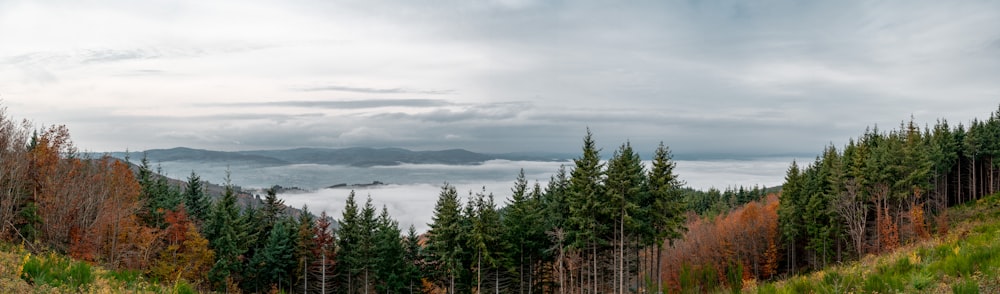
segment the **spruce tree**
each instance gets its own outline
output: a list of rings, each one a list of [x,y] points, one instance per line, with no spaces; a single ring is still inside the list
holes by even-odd
[[[662,267],[662,256],[661,252],[665,241],[673,247],[674,240],[680,239],[687,230],[685,226],[686,220],[684,213],[687,207],[681,190],[684,183],[673,173],[677,163],[672,160],[672,155],[668,147],[661,142],[655,152],[648,178],[648,184],[649,198],[652,202],[648,215],[648,221],[653,233],[653,239],[657,249],[656,260],[657,284],[657,291],[662,287]]]
[[[639,155],[632,150],[630,143],[626,142],[616,151],[608,162],[607,175],[604,181],[607,205],[602,206],[605,215],[611,216],[610,222],[613,226],[613,235],[604,237],[614,241],[612,245],[616,252],[613,256],[615,277],[613,288],[615,292],[624,293],[626,289],[626,280],[631,279],[627,276],[626,268],[629,268],[628,273],[632,273],[631,266],[626,266],[626,250],[632,251],[632,242],[642,228],[642,214],[639,209],[639,201],[645,197],[646,176]],[[628,248],[625,243],[629,243]]]
[[[376,278],[376,289],[378,293],[402,293],[407,285],[406,277],[408,268],[406,262],[406,249],[401,238],[401,232],[398,227],[398,222],[391,218],[386,207],[384,206],[376,221],[376,227],[374,232],[376,256],[375,265],[373,271]]]
[[[465,254],[461,237],[462,218],[457,193],[454,187],[446,183],[443,187],[436,203],[428,234],[427,250],[433,254],[433,259],[442,270],[445,276],[441,284],[451,293],[456,293],[456,284],[458,279],[464,275],[463,271],[462,256]]]
[[[290,219],[284,218],[274,224],[267,237],[263,247],[250,259],[248,270],[254,274],[251,284],[257,286],[247,289],[256,292],[266,291],[276,285],[278,289],[289,289],[292,282],[291,275],[296,264],[295,256],[295,239],[296,233],[294,221]]]
[[[569,214],[567,220],[567,238],[572,248],[587,253],[583,256],[588,258],[589,279],[592,291],[596,292],[598,281],[602,280],[597,274],[597,255],[598,247],[604,245],[600,237],[604,234],[605,230],[602,211],[606,204],[603,200],[604,188],[602,184],[604,175],[603,165],[600,161],[599,151],[596,146],[589,128],[584,139],[582,156],[574,160],[575,167],[571,172],[568,189]]]
[[[421,282],[424,277],[422,273],[423,257],[421,250],[420,238],[414,226],[410,225],[404,240],[404,250],[405,248],[404,258],[405,262],[404,267],[404,275],[403,280],[405,284],[407,293],[415,293],[420,292],[422,286]]]
[[[240,209],[237,204],[235,187],[231,183],[227,172],[225,188],[223,196],[212,209],[211,217],[206,225],[206,237],[210,242],[210,247],[216,254],[217,261],[209,272],[209,280],[213,282],[220,291],[234,291],[237,289],[229,289],[229,285],[234,285],[241,281],[242,265],[241,256],[246,252],[248,240],[247,228],[241,218]]]
[[[186,209],[191,216],[199,223],[204,223],[208,218],[211,207],[211,202],[205,192],[205,185],[194,171],[192,171],[186,182],[183,196]]]
[[[337,257],[338,261],[336,268],[337,274],[340,278],[341,283],[348,293],[356,293],[355,289],[359,288],[356,278],[361,260],[359,255],[358,248],[362,232],[360,227],[359,210],[355,201],[355,193],[352,189],[348,197],[340,220],[338,220],[339,228],[337,232],[339,249]]]
[[[797,266],[795,258],[795,253],[797,249],[797,242],[799,238],[802,224],[801,220],[802,206],[802,178],[800,170],[796,162],[794,160],[786,173],[785,181],[780,196],[778,214],[778,218],[779,228],[787,246],[788,258],[786,259],[789,263],[788,268],[793,271]]]

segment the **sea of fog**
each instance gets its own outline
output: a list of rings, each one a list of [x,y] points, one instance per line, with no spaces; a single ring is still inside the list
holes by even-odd
[[[308,206],[310,211],[317,213],[324,211],[338,219],[351,188],[325,188],[339,184],[361,184],[379,181],[387,185],[359,188],[354,188],[360,206],[370,196],[378,210],[384,205],[404,230],[412,224],[420,231],[426,230],[438,195],[444,182],[457,186],[460,196],[465,197],[474,192],[485,191],[494,195],[498,204],[502,205],[511,194],[511,187],[520,169],[524,169],[527,179],[532,183],[537,182],[544,187],[552,175],[564,164],[569,170],[573,162],[545,162],[494,160],[477,165],[406,164],[394,166],[358,167],[306,164],[279,166],[258,166],[243,164],[176,162],[164,162],[158,164],[164,173],[175,178],[185,178],[194,170],[202,179],[215,183],[222,183],[228,169],[231,173],[232,183],[247,189],[263,188],[275,185],[301,188],[305,191],[284,193],[279,196],[289,205],[296,207]],[[678,160],[675,172],[689,187],[705,190],[713,187],[721,189],[732,186],[774,186],[782,184],[786,169],[793,159],[785,157],[769,157],[744,160]]]

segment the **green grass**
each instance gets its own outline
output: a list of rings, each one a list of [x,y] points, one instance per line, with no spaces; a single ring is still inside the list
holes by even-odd
[[[22,246],[0,242],[0,293],[172,293],[198,293],[196,287],[183,280],[172,284],[160,284],[155,281],[150,281],[141,271],[131,270],[109,270],[51,252],[32,254]]]
[[[902,247],[894,252],[879,256],[867,256],[861,260],[827,268],[813,273],[792,277],[785,280],[761,284],[748,292],[763,293],[938,293],[1000,293],[1000,223],[1000,194],[996,194],[972,203],[949,209],[949,215],[954,219],[949,234]]]
[[[73,260],[53,254],[49,254],[46,256],[39,256],[29,255],[22,267],[21,278],[30,284],[39,285],[48,285],[54,287],[66,287],[70,289],[84,289],[85,286],[95,281],[95,277],[91,267],[88,263]]]

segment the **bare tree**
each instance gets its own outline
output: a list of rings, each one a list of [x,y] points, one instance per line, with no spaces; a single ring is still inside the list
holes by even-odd
[[[863,199],[859,198],[859,185],[855,179],[849,179],[845,181],[845,188],[838,196],[835,202],[834,209],[844,220],[848,228],[848,232],[857,253],[859,257],[863,255],[865,234],[868,210],[867,206]]]

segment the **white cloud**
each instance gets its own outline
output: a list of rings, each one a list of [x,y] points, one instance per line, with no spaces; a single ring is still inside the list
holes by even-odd
[[[795,3],[689,2],[609,3],[594,1],[557,2],[514,0],[484,2],[412,3],[408,1],[143,1],[142,2],[0,1],[0,96],[13,114],[49,124],[68,123],[80,147],[98,150],[121,150],[128,146],[230,148],[233,140],[247,147],[342,146],[372,144],[416,148],[459,147],[482,151],[574,151],[585,126],[601,131],[609,146],[629,138],[647,146],[663,139],[683,152],[750,153],[818,152],[828,141],[842,142],[871,124],[894,125],[912,113],[923,123],[942,117],[958,122],[989,114],[1000,91],[995,77],[1000,73],[1000,4],[989,2],[910,1],[906,3],[830,2]],[[440,100],[441,105],[341,109],[284,105],[238,107],[234,104],[360,100]],[[235,119],[232,115],[286,116],[285,120]],[[177,119],[143,120],[144,115]],[[191,122],[189,117],[219,117]],[[749,143],[737,146],[721,138]],[[175,136],[203,132],[202,136]]]

